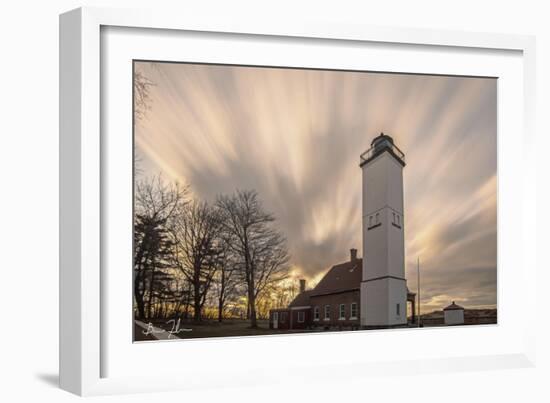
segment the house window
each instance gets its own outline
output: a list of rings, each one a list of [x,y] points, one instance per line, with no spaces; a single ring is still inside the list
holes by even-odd
[[[285,323],[287,318],[287,312],[281,312],[280,318],[280,322],[283,323]]]
[[[357,319],[357,303],[351,303],[350,308],[350,319]]]
[[[344,320],[345,318],[345,304],[340,304],[339,309],[339,320]]]
[[[329,319],[330,321],[330,305],[325,305],[324,314],[324,320],[328,321]]]
[[[298,323],[304,323],[305,321],[305,312],[301,311],[299,311],[298,314]]]
[[[320,319],[320,311],[318,306],[315,306],[314,309],[314,320],[317,321]]]
[[[400,303],[396,304],[396,315],[399,316],[400,316],[400,304],[398,304]]]

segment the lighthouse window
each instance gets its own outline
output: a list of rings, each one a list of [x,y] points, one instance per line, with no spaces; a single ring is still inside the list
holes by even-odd
[[[373,222],[373,216],[369,216],[369,227],[372,226]]]
[[[400,316],[400,304],[398,304],[400,303],[396,304],[396,315],[399,316]]]
[[[393,220],[392,225],[399,229],[401,228],[400,219],[400,215],[397,213],[393,212]]]
[[[380,223],[379,222],[379,213],[376,213],[376,217],[375,215],[376,220],[376,224]]]

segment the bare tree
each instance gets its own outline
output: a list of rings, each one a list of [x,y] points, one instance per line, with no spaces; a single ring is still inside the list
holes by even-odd
[[[273,226],[275,219],[272,214],[265,211],[255,191],[237,191],[232,195],[219,197],[217,203],[223,215],[222,221],[225,234],[230,237],[229,248],[239,258],[240,262],[236,267],[240,269],[240,273],[244,280],[247,288],[248,310],[251,328],[257,327],[256,299],[267,286],[283,279],[287,276],[289,256],[286,247],[286,242],[284,238]]]
[[[148,78],[147,78],[145,74],[137,68],[136,64],[134,64],[133,71],[133,89],[134,125],[137,125],[139,121],[142,121],[145,117],[147,113],[151,108],[151,104],[150,89],[156,84]],[[139,175],[142,173],[141,166],[142,159],[134,144],[134,174]]]
[[[264,233],[264,238],[255,244],[253,250],[252,261],[255,266],[255,298],[257,298],[268,289],[277,285],[288,277],[288,271],[289,255],[286,246],[286,240],[280,233],[272,229]]]
[[[155,85],[151,80],[146,77],[144,73],[140,71],[134,66],[133,86],[134,98],[134,116],[136,121],[143,119],[145,116],[147,111],[151,108],[150,103],[150,91],[151,87]]]
[[[223,255],[223,251],[220,244],[221,224],[221,218],[218,210],[203,201],[193,201],[177,212],[172,229],[175,248],[175,263],[182,274],[191,285],[193,301],[194,321],[202,321],[202,311],[209,290]]]
[[[296,296],[298,293],[298,288],[295,281],[281,281],[280,283],[274,284],[267,287],[264,293],[269,301],[270,308],[279,308],[288,306]]]
[[[228,303],[235,302],[235,300],[238,295],[239,287],[241,284],[241,280],[238,275],[238,269],[237,262],[230,249],[229,243],[225,239],[223,242],[223,251],[220,257],[218,270],[215,278],[214,287],[217,299],[218,323],[223,321],[225,311]]]
[[[178,185],[165,185],[160,176],[155,178],[142,181],[136,184],[134,216],[134,297],[138,316],[143,319],[151,316],[153,300],[160,289],[166,287],[169,275],[168,271],[173,245],[171,240],[167,233],[168,222],[172,219],[178,207],[185,203],[188,188],[182,188]]]
[[[135,213],[145,215],[156,219],[169,218],[173,217],[177,209],[188,202],[189,190],[189,186],[181,186],[179,183],[167,184],[160,174],[156,176],[136,182],[135,195]]]

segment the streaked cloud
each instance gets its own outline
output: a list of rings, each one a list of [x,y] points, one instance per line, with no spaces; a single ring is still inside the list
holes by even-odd
[[[179,64],[158,63],[140,63],[136,66],[156,85],[151,88],[151,108],[136,128],[136,142],[143,176],[162,172],[165,177],[189,183],[197,196],[212,200],[218,194],[240,188],[254,188],[259,192],[267,208],[274,212],[288,240],[296,275],[314,279],[333,264],[346,260],[351,247],[361,249],[361,171],[358,165],[360,153],[368,148],[372,138],[381,131],[391,134],[406,155],[407,165],[404,171],[405,191],[406,268],[409,288],[416,291],[416,258],[421,258],[423,304],[428,309],[436,309],[454,300],[468,307],[495,306],[496,296],[496,80],[471,78]]]

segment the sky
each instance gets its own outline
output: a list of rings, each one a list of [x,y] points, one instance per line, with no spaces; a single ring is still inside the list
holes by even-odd
[[[453,301],[467,308],[496,307],[497,246],[496,193],[497,189],[496,126],[497,79],[481,78],[255,67],[136,62],[135,68],[151,82],[147,112],[135,125],[135,141],[140,169],[139,178],[161,174],[164,179],[189,184],[195,197],[212,201],[219,193],[230,193],[237,189],[256,189],[267,210],[275,215],[279,229],[286,236],[291,257],[293,278],[305,278],[314,285],[332,265],[349,260],[349,248],[357,248],[362,257],[361,214],[361,173],[358,158],[380,131],[390,135],[405,154],[404,183],[405,268],[408,288],[417,291],[416,261],[420,259],[422,313],[443,308]]]

